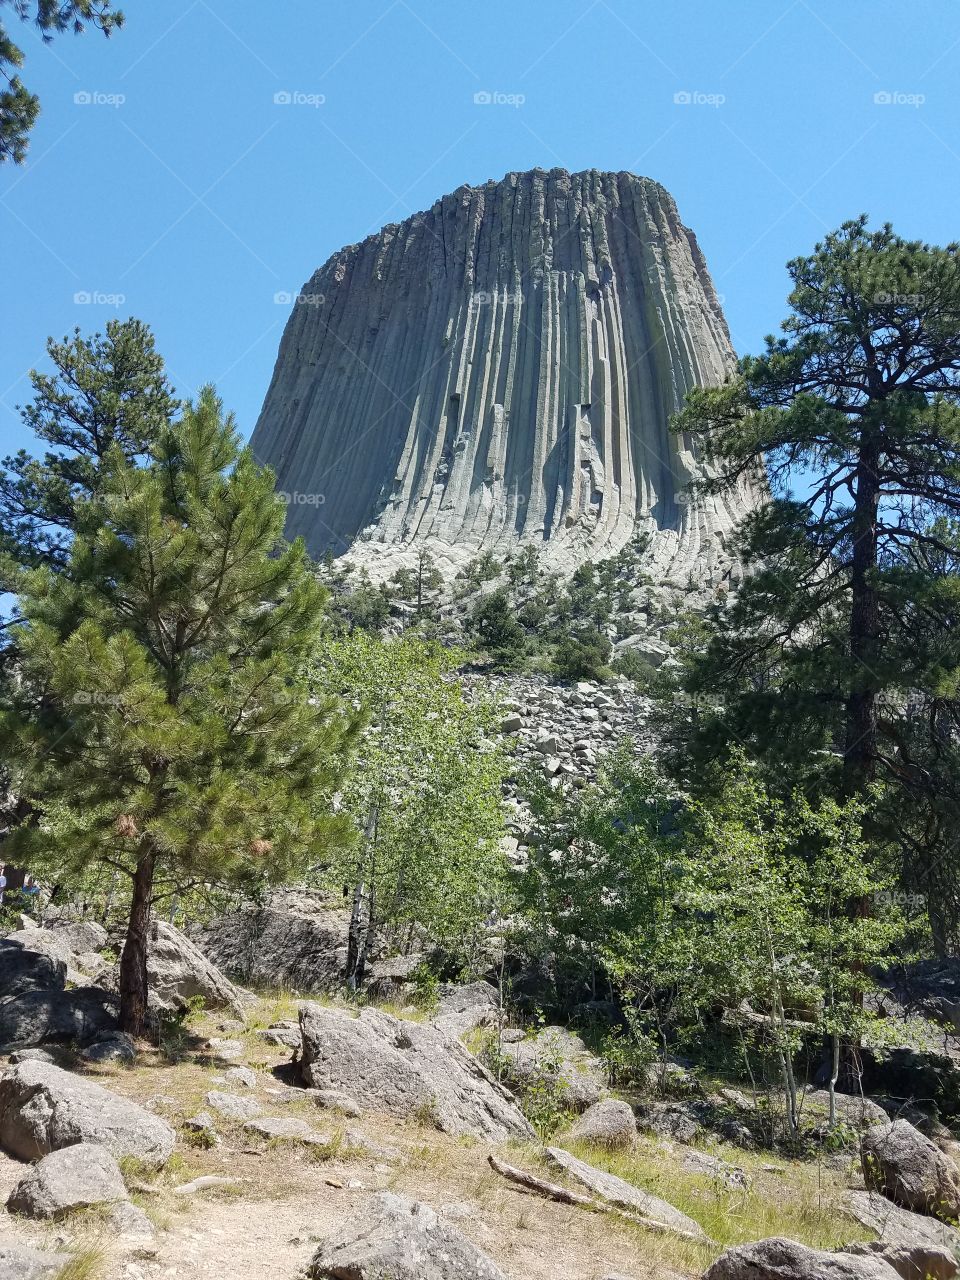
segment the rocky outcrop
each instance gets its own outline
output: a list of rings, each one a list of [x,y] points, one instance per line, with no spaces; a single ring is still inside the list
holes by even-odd
[[[90,1080],[78,1077],[45,1062],[27,1061],[0,1075],[0,1148],[23,1160],[36,1160],[54,1151],[80,1143],[94,1143],[103,1146],[116,1158],[131,1157],[151,1167],[162,1167],[172,1152],[176,1135],[166,1122],[131,1101],[118,1096]]]
[[[886,1260],[875,1255],[858,1257],[848,1253],[830,1253],[812,1249],[784,1238],[773,1238],[730,1248],[704,1273],[703,1280],[898,1280],[898,1274]]]
[[[876,1257],[882,1259],[904,1280],[952,1280],[960,1271],[960,1267],[952,1254],[944,1249],[927,1246],[896,1245],[879,1241],[852,1244],[845,1247],[843,1252],[858,1257]]]
[[[471,1135],[494,1143],[512,1137],[530,1138],[533,1132],[510,1096],[463,1046],[435,1027],[408,1022],[367,1009],[357,1017],[339,1010],[304,1003],[300,1010],[302,1041],[301,1075],[304,1083],[312,1088],[347,1091],[362,1107],[429,1121],[442,1131],[456,1135]]]
[[[457,189],[429,209],[337,253],[305,285],[287,325],[252,445],[256,457],[274,468],[288,500],[288,534],[304,536],[312,553],[347,551],[384,576],[422,546],[452,566],[485,549],[502,555],[525,543],[541,547],[547,568],[564,568],[617,551],[640,529],[651,533],[650,568],[654,577],[720,582],[730,567],[719,540],[755,501],[748,487],[727,498],[692,499],[684,489],[705,471],[691,440],[670,433],[668,420],[692,385],[719,383],[735,364],[727,326],[696,238],[681,222],[674,201],[658,183],[631,174],[536,170]]]
[[[596,1103],[585,1112],[571,1130],[571,1138],[610,1147],[627,1147],[637,1138],[637,1125],[633,1110],[626,1102],[609,1098]]]
[[[30,991],[63,989],[66,977],[66,962],[63,958],[52,956],[46,950],[31,945],[32,939],[26,936],[25,931],[0,939],[0,1002]],[[0,1042],[4,1039],[0,1031]]]
[[[349,912],[331,909],[327,900],[302,890],[275,894],[265,906],[239,910],[222,915],[197,934],[197,940],[205,956],[227,974],[241,982],[272,989],[281,988],[304,994],[325,992],[339,986],[345,972]]]
[[[190,939],[169,923],[155,920],[151,928],[148,956],[148,972],[151,1007],[166,1011],[184,1009],[192,998],[202,997],[205,1007],[212,1009],[230,1009],[242,1016],[243,1010],[242,994]]]
[[[844,1197],[845,1210],[860,1223],[875,1233],[880,1241],[899,1247],[938,1249],[960,1257],[960,1233],[953,1226],[925,1215],[918,1214],[898,1206],[882,1195],[863,1190],[850,1190]]]
[[[861,1161],[866,1188],[879,1192],[903,1208],[949,1221],[956,1221],[960,1214],[960,1168],[906,1120],[898,1120],[891,1123],[872,1127],[864,1134],[861,1145]]]
[[[521,1091],[533,1087],[553,1087],[560,1101],[574,1110],[583,1111],[599,1101],[606,1090],[606,1080],[602,1065],[579,1037],[565,1028],[548,1026],[532,1037],[502,1044],[499,1051],[501,1068],[508,1083]]]
[[[71,1042],[83,1046],[116,1029],[118,1013],[116,998],[111,992],[93,986],[67,990],[27,990],[0,1002],[0,1052],[58,1042]]]
[[[317,1250],[306,1274],[313,1280],[506,1280],[500,1269],[459,1230],[428,1205],[388,1193],[382,1193],[347,1222]]]
[[[70,1255],[50,1253],[0,1240],[0,1276],[5,1280],[56,1280],[71,1261]]]
[[[127,1197],[126,1188],[116,1160],[103,1146],[89,1143],[80,1143],[53,1152],[42,1159],[20,1180],[8,1199],[7,1208],[9,1212],[42,1219],[57,1219],[76,1209],[124,1201]]]

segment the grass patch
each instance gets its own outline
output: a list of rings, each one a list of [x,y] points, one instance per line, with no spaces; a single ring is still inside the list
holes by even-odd
[[[106,1260],[105,1251],[99,1247],[88,1247],[77,1252],[56,1274],[55,1280],[98,1280]]]

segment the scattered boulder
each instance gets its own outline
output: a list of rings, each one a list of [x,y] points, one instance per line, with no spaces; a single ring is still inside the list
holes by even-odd
[[[860,1257],[847,1253],[831,1253],[812,1249],[785,1238],[772,1238],[730,1248],[704,1273],[703,1280],[898,1280],[898,1273],[882,1258],[875,1255]]]
[[[154,1256],[157,1252],[155,1227],[143,1209],[127,1200],[114,1204],[109,1211],[109,1219],[110,1225],[120,1244],[135,1251],[139,1256]]]
[[[206,1104],[219,1115],[227,1119],[238,1121],[249,1121],[260,1115],[262,1111],[261,1106],[255,1100],[216,1090],[212,1090],[206,1094],[205,1099]]]
[[[550,1161],[595,1195],[614,1206],[656,1221],[680,1234],[704,1241],[709,1239],[697,1222],[667,1202],[610,1173],[596,1169],[560,1148],[548,1147],[545,1152]]]
[[[703,1126],[692,1104],[687,1102],[668,1102],[648,1101],[638,1105],[636,1114],[640,1124],[644,1129],[660,1137],[687,1144],[693,1143],[703,1131]]]
[[[384,1192],[347,1222],[318,1249],[306,1273],[313,1280],[506,1280],[499,1268],[455,1227],[428,1205]]]
[[[861,1142],[861,1162],[866,1185],[906,1209],[946,1220],[956,1220],[960,1214],[960,1168],[906,1120],[897,1120],[887,1124],[874,1126],[866,1131]]]
[[[79,1208],[127,1200],[126,1188],[116,1160],[103,1146],[83,1142],[51,1152],[34,1165],[16,1186],[7,1201],[7,1211],[34,1218],[57,1219]]]
[[[637,1135],[637,1124],[632,1108],[625,1102],[609,1098],[596,1103],[587,1109],[573,1127],[570,1134],[573,1138],[611,1147],[626,1147],[632,1144]]]
[[[309,893],[288,891],[274,895],[267,906],[228,913],[214,921],[197,936],[204,955],[224,972],[243,983],[308,993],[329,991],[340,985],[346,967],[349,921],[349,911],[331,908],[323,898]]]
[[[879,1241],[853,1243],[841,1251],[859,1257],[881,1257],[904,1280],[952,1280],[960,1271],[960,1267],[955,1257],[944,1249],[931,1246],[914,1246],[896,1245]]]
[[[51,1042],[69,1041],[84,1045],[98,1038],[105,1032],[117,1029],[118,1006],[114,995],[100,988],[91,986],[69,990],[27,990],[0,1002],[0,1052],[9,1052],[12,1048],[35,1047]]]
[[[881,1241],[899,1246],[933,1247],[960,1255],[960,1232],[952,1226],[925,1215],[917,1214],[896,1205],[882,1195],[862,1190],[851,1190],[846,1193],[844,1205],[848,1213],[863,1225],[875,1233]]]
[[[457,1135],[470,1134],[493,1142],[511,1137],[531,1137],[533,1132],[512,1098],[459,1042],[452,1040],[434,1027],[407,1022],[372,1010],[364,1010],[359,1016],[309,1003],[301,1006],[300,1018],[303,1047],[300,1069],[304,1083],[315,1088],[349,1091],[361,1106],[404,1117],[429,1117],[440,1130]]]
[[[208,1009],[228,1008],[243,1017],[242,993],[201,951],[187,936],[167,922],[155,921],[151,927],[148,956],[148,969],[151,1006],[164,1011],[184,1010],[192,998],[202,997]]]
[[[864,1130],[872,1126],[886,1124],[889,1118],[882,1106],[869,1098],[836,1092],[835,1097],[835,1109],[838,1120],[859,1130]],[[804,1092],[801,1101],[801,1108],[805,1118],[827,1118],[829,1114],[829,1091],[812,1089]]]
[[[163,1120],[133,1102],[117,1096],[91,1080],[78,1077],[46,1062],[25,1062],[0,1075],[0,1147],[23,1160],[34,1160],[78,1143],[98,1143],[116,1157],[131,1157],[151,1167],[162,1167],[173,1150],[175,1136],[171,1127]]]
[[[0,1277],[4,1280],[55,1280],[70,1261],[69,1255],[47,1253],[31,1248],[0,1241]]]
[[[314,1130],[302,1119],[287,1117],[272,1117],[268,1116],[251,1120],[245,1123],[244,1129],[268,1140],[279,1140],[298,1141],[310,1145],[326,1145],[331,1141],[330,1137]]]
[[[349,1118],[359,1118],[362,1113],[360,1106],[352,1096],[342,1091],[333,1089],[318,1089],[309,1091],[315,1103],[320,1108],[337,1112]]]
[[[66,962],[30,945],[26,931],[0,939],[0,1001],[32,991],[63,990],[66,979]]]
[[[112,1062],[131,1064],[136,1060],[136,1047],[132,1038],[124,1032],[114,1031],[95,1041],[81,1052],[84,1061],[97,1064]]]
[[[500,995],[495,987],[483,980],[469,984],[444,984],[440,989],[437,1013],[432,1020],[434,1025],[454,1037],[459,1037],[479,1026],[495,1025],[501,1014]]]
[[[269,1027],[258,1031],[259,1038],[269,1044],[289,1049],[299,1054],[301,1046],[301,1036],[299,1023],[288,1020],[283,1020],[273,1024]]]
[[[248,1089],[252,1089],[256,1088],[257,1082],[257,1077],[255,1071],[248,1067],[237,1066],[227,1069],[224,1074],[226,1081],[232,1084]]]
[[[599,1101],[606,1091],[606,1077],[600,1060],[590,1053],[581,1039],[565,1028],[551,1026],[544,1028],[535,1036],[502,1046],[501,1051],[509,1083],[521,1090],[525,1087],[544,1080],[553,1080],[566,1101],[573,1109],[582,1111]]]
[[[72,920],[64,918],[45,921],[45,929],[55,935],[77,959],[104,951],[109,941],[108,931],[97,922],[88,919]]]

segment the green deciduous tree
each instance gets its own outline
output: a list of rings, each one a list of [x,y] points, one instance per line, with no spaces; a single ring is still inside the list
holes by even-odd
[[[117,442],[104,460],[95,495],[71,501],[72,536],[62,570],[42,565],[20,582],[21,621],[12,630],[18,680],[0,729],[16,791],[28,800],[32,816],[8,838],[14,854],[36,870],[50,869],[60,879],[103,863],[130,879],[130,911],[120,968],[121,1017],[128,1031],[142,1032],[147,1010],[146,955],[151,908],[158,896],[208,882],[282,879],[350,839],[349,823],[330,814],[330,799],[356,725],[329,703],[311,700],[303,669],[321,634],[324,598],[302,546],[283,543],[284,510],[270,472],[257,467],[209,387],[177,423],[162,429],[143,465],[132,463]]]
[[[353,905],[347,981],[355,986],[362,980],[370,950],[379,939],[403,944],[412,929],[420,925],[440,947],[469,960],[478,927],[500,897],[504,880],[502,783],[507,761],[495,741],[496,711],[481,700],[469,702],[452,675],[459,655],[412,635],[385,641],[357,632],[326,644],[314,676],[323,697],[338,696],[365,712],[368,721],[359,746],[356,771],[343,788],[342,804],[356,831],[356,842],[328,864],[326,875],[330,886],[348,890]]]
[[[0,91],[0,162],[11,159],[16,163],[22,163],[26,157],[30,134],[40,112],[39,98],[28,91],[18,74],[23,62],[23,52],[0,23],[0,74],[6,86]],[[124,23],[124,14],[106,0],[0,0],[0,5],[5,5],[22,21],[32,20],[46,43],[55,35],[70,31],[78,34],[90,27],[98,29],[108,36]]]

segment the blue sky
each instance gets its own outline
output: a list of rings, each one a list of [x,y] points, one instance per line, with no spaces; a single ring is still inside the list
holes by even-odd
[[[273,6],[246,0],[128,0],[126,27],[109,40],[94,32],[44,46],[28,24],[12,32],[27,52],[24,78],[44,105],[26,166],[0,170],[0,235],[4,249],[0,366],[0,451],[31,444],[14,407],[28,396],[27,370],[43,362],[46,336],[101,328],[111,316],[135,314],[150,323],[181,395],[212,379],[248,434],[261,406],[289,306],[275,296],[294,292],[333,251],[417,210],[460,185],[535,166],[630,170],[662,181],[701,241],[740,352],[754,349],[784,315],[785,263],[846,218],[865,212],[910,236],[943,243],[958,235],[960,11],[952,0],[683,0],[349,0],[288,0]]]

